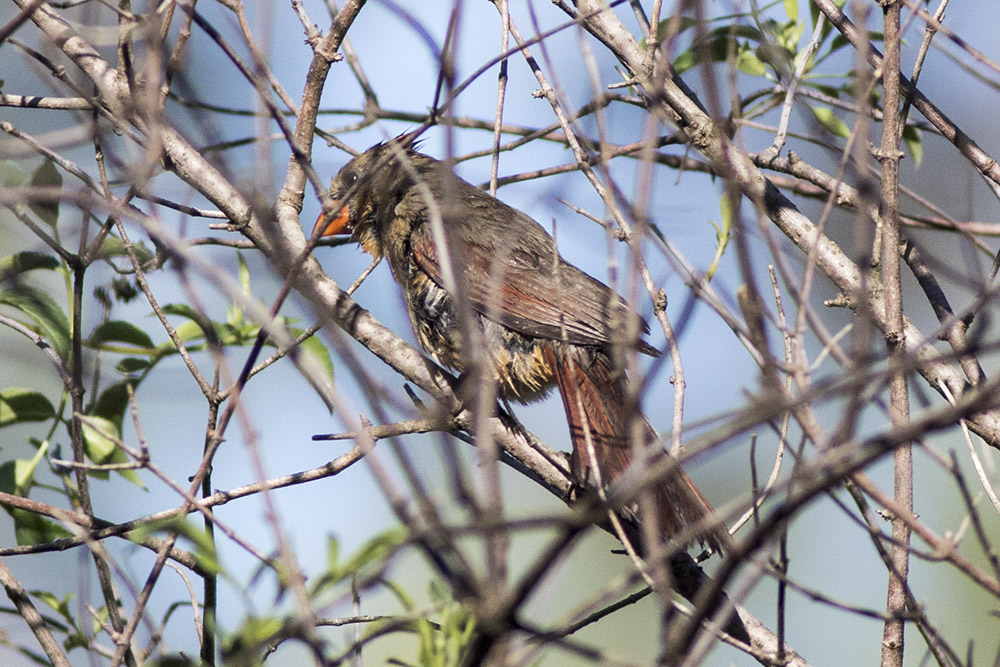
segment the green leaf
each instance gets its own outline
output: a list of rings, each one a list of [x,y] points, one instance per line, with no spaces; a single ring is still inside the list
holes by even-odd
[[[205,663],[199,658],[190,657],[181,653],[162,654],[152,662],[147,661],[146,664],[152,667],[202,667]]]
[[[793,56],[797,50],[797,46],[801,38],[804,27],[805,26],[794,21],[791,21],[782,26],[778,32],[777,40],[781,47]]]
[[[26,497],[34,483],[33,473],[36,467],[34,461],[25,459],[15,459],[0,464],[0,491],[17,496]]]
[[[330,571],[335,571],[339,569],[339,542],[335,536],[329,535],[327,539],[327,569]]]
[[[121,239],[113,234],[109,233],[102,242],[102,244],[96,255],[97,259],[108,259],[112,257],[124,257],[128,254]],[[154,258],[155,254],[151,251],[141,241],[137,243],[133,243],[133,248],[140,263],[145,264]]]
[[[919,168],[922,162],[923,150],[920,130],[916,126],[908,125],[903,129],[902,137],[904,144],[910,154],[913,161],[915,169]]]
[[[52,160],[45,159],[32,175],[30,182],[33,187],[54,188],[62,188],[62,177]],[[59,211],[59,203],[57,199],[53,201],[35,201],[28,203],[31,210],[44,222],[54,227],[57,222]]]
[[[161,309],[167,314],[185,317],[188,321],[182,322],[174,328],[182,343],[189,344],[200,339],[205,339],[209,342],[215,342],[225,345],[232,344],[234,339],[232,328],[224,324],[214,322],[185,304],[169,304]],[[175,345],[171,340],[157,346],[158,354],[170,354],[176,352]],[[227,333],[230,334],[227,342]]]
[[[433,644],[430,648],[434,655],[433,664],[442,665],[458,664],[466,646],[472,635],[475,625],[475,619],[466,607],[455,600],[452,591],[442,582],[432,580],[430,586],[432,599],[440,605],[440,615],[439,630]]]
[[[413,630],[418,635],[418,664],[426,666],[439,666],[460,664],[462,654],[473,634],[475,622],[468,609],[455,600],[453,592],[440,581],[432,580],[429,585],[430,597],[440,609],[431,619],[422,618],[413,623]]]
[[[280,618],[250,618],[244,625],[241,633],[248,641],[258,644],[262,644],[267,642],[280,631],[284,624]]]
[[[431,602],[437,604],[442,604],[454,601],[450,588],[439,579],[431,579],[428,584],[428,591]]]
[[[275,637],[283,628],[284,622],[281,618],[273,617],[263,617],[249,616],[237,630],[224,640],[222,651],[222,664],[239,665],[264,665],[263,658],[269,651],[267,647],[272,643]]]
[[[376,569],[381,569],[385,562],[406,540],[406,532],[401,529],[393,529],[376,536],[370,540],[341,567],[339,573],[341,579],[355,576],[363,578],[365,570]]]
[[[711,223],[716,231],[716,250],[712,261],[709,267],[706,271],[706,279],[711,280],[717,270],[726,249],[731,238],[731,234],[733,227],[735,211],[732,208],[732,198],[727,194],[723,194],[720,204],[721,220],[721,225],[717,225],[713,222]]]
[[[843,47],[850,45],[850,41],[843,34],[837,33],[831,42],[830,52],[838,50]],[[867,35],[870,41],[874,43],[878,43],[884,41],[884,33],[877,31],[869,31]]]
[[[191,330],[190,327],[184,329],[183,335],[182,332],[183,325],[177,327],[176,329],[183,341],[194,339],[207,335],[216,335],[215,324],[205,316],[186,304],[167,304],[160,309],[166,314],[184,317],[194,323],[200,331],[200,333]]]
[[[675,19],[672,17],[660,21],[657,28],[657,36],[661,42],[671,36],[675,37],[701,22],[691,17],[681,17],[677,25],[677,31],[675,35],[670,35],[671,22]],[[640,43],[643,49],[646,47],[646,41],[644,38]]]
[[[695,63],[694,54],[691,50],[685,50],[685,51],[677,55],[674,60],[673,65],[674,70],[679,74],[683,74],[694,66]]]
[[[249,297],[252,295],[250,287],[250,274],[248,266],[242,254],[237,252],[238,283],[239,282],[245,295]],[[242,327],[244,324],[244,314],[243,309],[235,302],[227,308],[228,314],[227,323],[233,327]]]
[[[680,74],[697,65],[708,62],[724,62],[728,55],[730,46],[729,39],[723,35],[716,35],[712,38],[700,40],[675,58],[674,63],[674,69]]]
[[[408,612],[413,611],[416,607],[416,603],[413,597],[401,586],[389,580],[382,582],[385,587],[397,598],[404,610]]]
[[[61,526],[45,517],[30,511],[6,505],[2,505],[14,520],[15,536],[18,545],[29,545],[50,542],[54,540],[72,536],[69,532]],[[0,490],[25,498],[34,482],[33,478],[34,462],[27,460],[7,461],[0,466]]]
[[[720,212],[722,221],[723,229],[727,231],[732,229],[735,215],[732,204],[734,199],[727,194],[724,194],[720,200]],[[717,240],[722,233],[721,231],[717,233]]]
[[[846,138],[850,136],[850,129],[830,108],[809,106],[809,108],[818,122],[829,132],[839,137]]]
[[[311,598],[314,598],[336,585],[340,580],[339,547],[339,543],[335,536],[329,535],[327,539],[327,557],[326,570],[319,578],[310,578],[311,585],[309,594]]]
[[[831,42],[830,48],[830,52],[832,53],[842,48],[850,45],[850,41],[843,35],[838,33]]]
[[[114,472],[127,481],[140,488],[140,489],[147,490],[147,488],[136,470],[129,468],[115,470]],[[121,461],[117,460],[109,461],[111,463],[116,463],[127,462],[128,458],[124,451],[118,449],[113,458],[117,459],[120,455]]]
[[[183,322],[174,328],[178,336],[183,343],[188,343],[205,337],[205,333],[204,328],[194,321],[189,320]],[[159,349],[164,350],[174,350],[174,345],[171,340],[162,344]]]
[[[248,323],[244,325],[237,326],[227,323],[220,323],[217,328],[217,333],[220,342],[223,346],[246,345],[252,342],[256,337],[259,331],[260,327],[252,323]]]
[[[248,266],[242,254],[237,252],[238,274],[238,280],[245,294],[251,294],[250,275]]]
[[[118,362],[115,367],[116,371],[124,375],[133,375],[141,372],[151,367],[152,363],[146,359],[134,357],[127,357]]]
[[[766,33],[762,33],[758,28],[746,25],[739,24],[737,25],[726,25],[710,30],[706,35],[708,40],[722,39],[727,40],[741,38],[759,42],[764,42],[768,39]]]
[[[109,462],[115,451],[120,451],[115,442],[120,440],[120,431],[114,422],[103,417],[95,416],[88,416],[82,425],[83,436],[86,455],[93,463],[100,464]]]
[[[332,383],[334,379],[334,368],[331,356],[327,347],[318,336],[314,334],[300,343],[301,349],[316,359],[317,361],[327,373],[327,379]],[[304,331],[293,328],[289,331],[296,338],[301,335]]]
[[[46,543],[59,539],[71,537],[71,533],[60,525],[41,515],[18,508],[9,508],[9,512],[14,520],[17,545],[23,546]]]
[[[10,160],[3,160],[0,164],[0,169],[2,169],[2,179],[4,187],[9,188],[17,188],[25,185],[27,179],[16,163]]]
[[[845,91],[843,87],[830,85],[809,81],[804,81],[800,84],[807,86],[838,100]]]
[[[166,314],[182,316],[193,321],[198,321],[204,318],[199,313],[190,306],[186,304],[176,303],[178,304],[166,304],[161,307],[162,312]]]
[[[741,38],[760,43],[762,39],[762,33],[754,27],[737,25],[739,26],[725,26],[711,30],[703,37],[699,39],[689,48],[676,57],[673,64],[674,68],[679,74],[684,72],[696,65],[708,62],[724,62],[728,57],[731,49],[747,49],[745,45],[741,46],[734,41]]]
[[[71,625],[75,627],[76,618],[74,613],[70,608],[70,602],[74,599],[75,595],[69,592],[61,599],[51,592],[39,590],[33,590],[30,593],[59,614],[65,620]]]
[[[64,361],[68,359],[70,347],[70,325],[67,317],[58,305],[46,292],[26,285],[18,285],[11,289],[0,291],[0,304],[11,306],[30,318],[35,324],[34,329],[48,341],[56,351],[59,357]]]
[[[63,181],[62,177],[55,165],[50,159],[45,159],[33,173],[31,178],[30,185],[37,187],[54,187],[61,188]]]
[[[24,388],[8,388],[0,391],[0,427],[18,423],[45,421],[55,416],[55,409],[47,397],[36,391]]]
[[[88,409],[88,415],[105,419],[111,422],[115,425],[117,432],[121,432],[124,415],[129,405],[127,383],[119,382],[109,386],[101,392],[95,403]]]
[[[14,474],[15,488],[19,490],[23,489],[25,497],[30,489],[34,484],[34,472],[37,467],[36,461],[31,459],[14,459]]]
[[[823,20],[823,24],[820,30],[819,44],[824,44],[829,36],[833,31],[833,26],[831,22],[826,20],[824,15]],[[815,7],[815,3],[809,2],[813,30],[815,29],[816,21],[819,20],[821,13],[818,8]],[[834,49],[828,49],[826,53],[822,55],[822,59],[833,53]]]
[[[91,415],[86,417],[82,425],[85,453],[92,462],[99,465],[121,464],[131,462],[131,458],[118,443],[122,441],[120,423],[116,424],[114,420],[99,416]],[[125,468],[112,471],[126,480],[145,490],[146,488],[138,474],[134,469]],[[111,470],[89,470],[88,474],[93,477],[104,480],[109,479]]]
[[[147,537],[154,534],[176,534],[186,538],[194,545],[193,553],[201,566],[215,575],[222,571],[218,562],[213,540],[203,527],[196,524],[185,517],[177,516],[143,525],[131,532],[129,539],[139,544]]]
[[[111,419],[98,416],[88,416],[83,423],[83,445],[89,459],[100,465],[106,465],[114,463],[127,463],[131,460],[125,450],[117,445],[121,440],[121,422],[115,423],[113,414]],[[146,488],[137,472],[129,468],[114,470],[118,475],[142,489]],[[108,479],[108,470],[91,470],[88,474],[101,479]],[[119,389],[114,385],[108,389],[113,393]],[[109,404],[113,403],[114,399],[108,399]]]
[[[387,561],[405,541],[405,533],[397,529],[393,529],[377,536],[364,545],[343,564],[339,562],[339,544],[334,537],[328,538],[327,553],[327,568],[322,577],[312,583],[310,594],[314,598],[339,583],[355,577],[363,579],[367,576],[375,576],[381,572]],[[396,593],[405,606],[413,602],[402,590]],[[383,585],[392,587],[391,582],[383,581]]]
[[[0,282],[4,281],[31,270],[40,269],[52,270],[58,268],[60,264],[58,259],[48,254],[30,251],[24,251],[0,259]]]
[[[90,345],[95,346],[108,342],[119,342],[134,346],[143,350],[151,350],[155,347],[153,342],[146,332],[130,322],[117,320],[112,320],[103,323],[96,328],[88,341]]]
[[[798,0],[784,0],[784,8],[790,22],[794,23],[798,21],[799,9]]]
[[[58,613],[66,623],[61,623],[52,619],[47,619],[47,623],[51,628],[67,635],[63,642],[64,647],[68,652],[73,647],[85,647],[92,648],[90,640],[78,628],[76,614],[76,607],[70,605],[76,596],[72,593],[66,593],[61,599],[51,592],[40,590],[33,590],[29,593],[38,599]]]
[[[741,48],[736,59],[736,69],[752,76],[758,76],[762,77],[766,76],[768,72],[767,68],[754,52],[749,49],[745,49]]]

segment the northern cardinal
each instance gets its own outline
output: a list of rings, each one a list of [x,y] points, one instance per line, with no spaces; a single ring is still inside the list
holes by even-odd
[[[417,338],[427,353],[446,366],[462,373],[477,350],[464,350],[459,302],[452,290],[463,290],[479,331],[488,365],[504,398],[525,402],[541,397],[553,386],[559,387],[570,428],[572,444],[571,470],[577,485],[611,484],[629,465],[632,449],[630,429],[635,420],[626,408],[626,374],[611,361],[627,342],[628,325],[644,333],[649,329],[613,290],[558,256],[553,238],[533,219],[457,177],[449,166],[417,151],[405,136],[374,146],[347,163],[332,181],[331,194],[341,208],[318,219],[312,236],[350,235],[374,258],[386,257],[396,282],[401,286]],[[686,474],[678,468],[654,487],[657,520],[667,539],[709,518],[713,509]],[[729,538],[723,527],[701,533],[700,538],[718,550]],[[638,418],[644,445],[652,442],[656,435],[641,414]],[[639,340],[640,351],[655,354],[655,349]],[[597,460],[599,477],[591,463]]]

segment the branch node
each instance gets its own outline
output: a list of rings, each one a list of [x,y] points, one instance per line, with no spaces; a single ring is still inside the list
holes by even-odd
[[[823,305],[833,308],[853,308],[853,301],[845,294],[841,293],[832,299],[825,300]]]

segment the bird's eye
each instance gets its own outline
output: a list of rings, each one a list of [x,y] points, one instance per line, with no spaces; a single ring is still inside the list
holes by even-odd
[[[350,187],[356,184],[358,180],[358,173],[352,170],[348,170],[341,175],[341,179],[345,187]]]

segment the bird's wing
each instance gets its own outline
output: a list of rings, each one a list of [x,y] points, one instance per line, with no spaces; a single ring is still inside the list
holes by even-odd
[[[533,219],[497,200],[477,197],[473,208],[476,213],[461,220],[446,220],[453,266],[466,266],[463,273],[464,285],[473,308],[481,314],[525,335],[583,345],[607,345],[616,333],[625,331],[624,317],[637,317],[642,333],[649,329],[610,288],[560,258],[554,263],[555,246],[550,236]],[[434,240],[429,219],[413,225],[410,246],[418,265],[438,284],[444,286],[440,252]],[[484,225],[481,220],[499,215],[516,216],[515,224]]]

